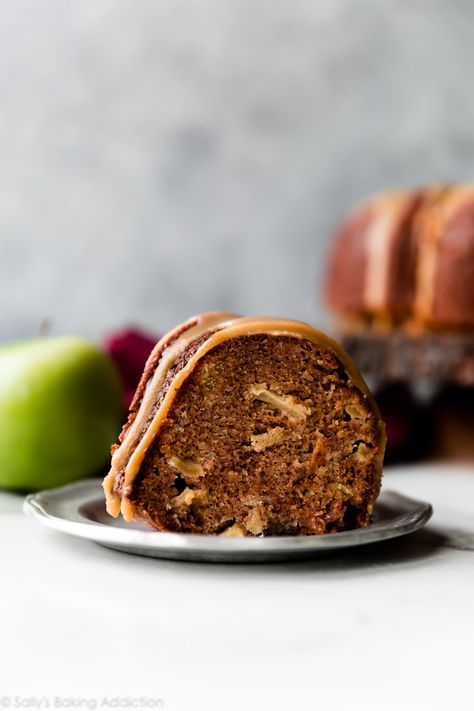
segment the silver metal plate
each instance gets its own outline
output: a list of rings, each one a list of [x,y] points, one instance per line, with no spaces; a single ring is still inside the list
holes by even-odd
[[[268,562],[326,554],[342,549],[374,543],[411,533],[424,525],[432,516],[432,506],[428,503],[415,500],[391,491],[383,491],[377,501],[372,524],[366,528],[316,536],[241,537],[237,538],[203,535],[159,532],[134,523],[125,523],[122,518],[113,519],[106,512],[101,483],[97,480],[87,480],[29,495],[24,502],[24,512],[45,525],[71,535],[91,540],[104,546],[128,553],[152,557],[192,561],[219,562]]]

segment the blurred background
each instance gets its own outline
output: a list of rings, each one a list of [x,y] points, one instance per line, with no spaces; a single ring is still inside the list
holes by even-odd
[[[43,318],[51,319],[53,333],[78,332],[96,339],[105,331],[133,322],[158,333],[197,311],[225,308],[242,312],[287,315],[324,325],[329,318],[318,297],[330,231],[350,205],[368,193],[384,187],[453,179],[472,180],[474,105],[471,82],[474,71],[474,4],[468,0],[291,0],[83,0],[78,4],[55,0],[1,0],[0,15],[0,339],[33,336]]]

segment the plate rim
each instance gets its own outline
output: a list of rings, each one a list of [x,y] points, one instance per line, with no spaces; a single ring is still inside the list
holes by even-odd
[[[157,555],[171,551],[177,556],[184,554],[232,556],[241,554],[250,556],[287,554],[313,551],[318,552],[348,548],[384,541],[411,533],[425,525],[434,513],[431,503],[413,498],[392,490],[382,490],[375,505],[397,505],[403,509],[391,525],[374,523],[367,527],[320,535],[296,536],[241,537],[235,538],[212,535],[144,530],[114,526],[87,518],[79,511],[85,503],[92,503],[100,498],[100,480],[89,479],[78,481],[59,487],[28,494],[23,504],[23,511],[27,516],[52,529],[77,537],[90,540],[103,545],[136,553],[138,548],[149,554],[151,550]],[[72,491],[77,499],[74,503],[75,517],[71,518],[52,512],[47,502],[48,498],[62,499]],[[84,501],[80,501],[81,491]]]

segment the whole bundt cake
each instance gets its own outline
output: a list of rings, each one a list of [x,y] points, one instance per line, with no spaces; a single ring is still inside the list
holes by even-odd
[[[354,209],[334,235],[327,270],[326,298],[330,307],[339,313],[338,337],[375,391],[388,427],[388,460],[429,456],[472,457],[472,447],[466,447],[467,438],[446,437],[446,422],[456,423],[455,431],[466,429],[467,411],[474,411],[474,185],[435,185],[420,189],[385,192],[369,199]],[[437,425],[438,420],[443,421],[443,428]]]
[[[345,352],[332,340],[302,322],[265,318],[243,318],[227,313],[212,313],[194,317],[162,338],[150,355],[117,446],[113,446],[112,467],[104,482],[108,513],[145,523],[158,530],[228,535],[272,535],[320,534],[368,525],[380,487],[386,433],[379,412],[362,378]]]
[[[387,192],[371,198],[356,208],[345,221],[335,235],[328,267],[327,298],[329,306],[347,317],[397,324],[409,321],[414,325],[438,328],[474,328],[474,185],[454,186],[432,186],[423,189]]]

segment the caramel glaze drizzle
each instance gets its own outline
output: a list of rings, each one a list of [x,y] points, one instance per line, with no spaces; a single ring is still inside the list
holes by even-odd
[[[172,340],[169,346],[164,349],[155,371],[146,386],[137,416],[120,446],[113,455],[111,469],[104,481],[104,488],[108,513],[116,518],[121,512],[126,522],[134,519],[134,508],[131,498],[133,483],[139,471],[146,453],[159,431],[181,386],[191,374],[199,361],[213,349],[225,341],[247,335],[264,334],[275,336],[290,336],[308,340],[323,350],[334,353],[343,366],[352,384],[364,394],[374,414],[380,419],[378,408],[357,368],[342,347],[326,335],[301,322],[263,317],[241,317],[225,312],[213,312],[198,316],[188,321],[190,325],[177,340]],[[179,356],[189,344],[207,333],[208,337],[172,380],[160,406],[150,421],[151,414],[167,374]],[[114,490],[115,480],[124,471],[124,476],[121,499]],[[175,332],[181,332],[181,327],[164,337],[154,349],[154,353],[166,343]],[[382,426],[380,445],[385,443],[385,434]]]
[[[132,407],[138,407],[138,412],[130,427],[124,434],[123,441],[113,454],[110,471],[104,480],[103,486],[106,498],[107,510],[110,515],[117,517],[120,512],[120,499],[114,490],[115,481],[126,468],[133,453],[143,436],[152,413],[155,401],[169,371],[190,342],[228,320],[235,318],[236,314],[229,312],[211,312],[193,317],[166,334],[157,343],[149,357],[136,394],[132,403]],[[159,359],[153,371],[153,364],[160,352]],[[148,372],[148,383],[143,381]],[[139,392],[142,392],[141,403],[139,399]]]

